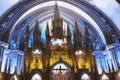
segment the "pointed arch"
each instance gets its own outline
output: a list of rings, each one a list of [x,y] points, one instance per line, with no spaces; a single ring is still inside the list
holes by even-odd
[[[51,69],[56,65],[60,63],[61,63],[68,67],[73,67],[64,61],[59,61],[57,62],[56,63],[52,65]]]
[[[51,69],[51,73],[50,73],[52,80],[56,80],[54,79],[59,80],[64,80],[62,79],[67,80],[73,80],[72,73],[73,75],[72,69],[73,68],[69,67],[70,66],[64,63],[60,63],[62,62],[55,64]]]
[[[27,79],[32,80],[33,77],[33,80],[37,77],[38,77],[38,79],[42,80],[43,79],[43,75],[41,70],[32,70],[30,76],[29,74],[29,78]]]
[[[91,80],[89,75],[86,73],[85,73],[81,76],[81,80]]]
[[[105,74],[103,74],[101,78],[101,80],[109,80],[109,77]]]
[[[75,13],[79,14],[81,17],[84,17],[84,18],[90,23],[94,23],[92,24],[95,29],[97,30],[97,32],[100,32],[98,33],[100,35],[101,40],[103,43],[106,44],[106,41],[102,31],[99,27],[99,25],[94,20],[93,18],[91,18],[91,16],[89,16],[89,14],[85,12],[81,8],[78,8],[79,6],[72,5],[64,1],[58,1],[57,3],[58,3],[58,5],[67,8],[71,10],[71,8],[70,7],[65,7],[65,5],[61,5],[65,3],[67,5],[71,6],[72,7],[76,9],[76,11],[74,11]],[[9,39],[10,39],[10,37],[12,34],[13,29],[15,28],[15,26],[25,17],[29,14],[35,11],[35,10],[38,10],[39,8],[42,8],[44,5],[45,7],[52,6],[52,5],[55,5],[53,4],[54,1],[49,1],[45,3],[42,3],[38,5],[37,3],[36,6],[33,7],[34,9],[31,8],[26,12],[24,14],[21,15],[21,17],[19,16],[20,17],[19,20],[16,20],[15,24],[13,25],[12,29],[11,29],[10,36],[9,36]],[[86,15],[86,17],[88,17],[88,18],[85,18],[85,15]],[[48,5],[48,3],[50,4]],[[73,2],[72,4],[74,4]],[[41,5],[40,7],[39,5]],[[84,13],[85,13],[85,14]],[[83,15],[84,14],[84,15]],[[88,20],[89,19],[89,20]]]
[[[10,79],[11,80],[20,80],[20,79],[19,75],[15,74],[13,74]]]
[[[42,77],[37,73],[33,75],[31,79],[32,80],[42,80]]]

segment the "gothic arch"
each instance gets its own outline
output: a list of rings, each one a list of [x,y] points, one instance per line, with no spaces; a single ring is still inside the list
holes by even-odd
[[[57,62],[51,66],[51,69],[56,65],[60,63],[62,63],[67,67],[71,68],[73,66],[71,66],[67,63],[64,61],[59,61]]]
[[[84,74],[88,75],[90,78],[91,80],[92,75],[90,74],[89,73],[87,69],[83,69],[81,70],[76,74],[78,74],[77,78],[80,80],[83,80],[81,79]]]
[[[106,16],[103,13],[101,13],[101,11],[98,10],[95,8],[92,7],[90,4],[85,3],[84,1],[79,1],[80,3],[83,3],[81,5],[83,5],[83,6],[80,6],[75,4],[76,4],[68,1],[62,1],[65,2],[72,4],[75,6],[76,5],[79,8],[84,6],[89,6],[90,8],[93,8],[94,11],[98,12],[98,13],[101,13],[102,16]],[[44,3],[44,1],[42,1],[37,3],[34,3],[34,2],[28,2],[32,4],[30,6],[34,6],[41,3]],[[11,28],[12,28],[13,25],[16,23],[11,23],[7,25],[12,27]],[[30,9],[30,7],[28,7],[26,9],[22,9],[26,11],[27,10]],[[106,32],[104,29],[102,30],[104,34],[106,34],[104,32]],[[9,29],[9,32],[12,30],[10,28],[8,28]],[[24,5],[20,5],[16,7],[19,7]],[[15,18],[15,20],[13,21],[12,22],[16,21],[17,18]],[[20,17],[20,15],[22,15],[22,13],[20,13],[20,15],[18,17]],[[102,25],[101,24],[99,24],[100,25],[100,27],[102,27]],[[96,17],[92,15],[92,17]],[[5,19],[6,17],[1,20]],[[26,4],[27,1],[24,4]],[[32,3],[34,3],[33,5]],[[106,38],[106,40],[108,39]],[[107,36],[107,35],[104,35]],[[85,11],[85,10],[83,9]],[[14,10],[14,9],[13,9]],[[91,15],[91,14],[90,14]],[[95,18],[94,18],[95,19]],[[96,20],[95,20],[96,21]],[[112,23],[111,23],[112,24]],[[115,25],[114,26],[115,26]],[[102,29],[102,28],[101,28]],[[109,40],[108,40],[109,41]]]
[[[42,80],[42,77],[37,73],[33,75],[31,79],[32,80]]]
[[[34,75],[37,74],[43,79],[43,74],[41,70],[34,70],[33,72],[32,70],[30,77],[29,75],[29,80],[31,80]]]
[[[34,78],[37,79],[51,80],[51,74],[52,76],[53,74],[52,79],[56,79],[55,75],[58,73],[62,74],[62,76],[68,75],[71,79],[65,78],[65,80],[81,80],[81,77],[84,75],[90,76],[91,78],[96,79],[94,76],[100,78],[101,78],[102,73],[104,73],[108,75],[110,79],[115,76],[110,76],[120,69],[118,69],[120,62],[118,59],[120,58],[115,56],[118,55],[119,57],[119,49],[117,49],[119,46],[119,39],[111,39],[117,37],[116,35],[118,34],[116,30],[115,30],[111,28],[115,25],[114,24],[105,18],[105,16],[97,10],[88,4],[81,0],[77,4],[77,0],[69,1],[71,0],[58,0],[58,4],[54,5],[55,1],[51,0],[46,0],[42,1],[38,0],[26,0],[26,2],[22,4],[20,4],[16,9],[16,7],[4,18],[5,20],[0,19],[0,41],[5,40],[9,42],[10,46],[8,49],[13,50],[13,49],[17,50],[22,49],[20,50],[24,50],[25,55],[21,54],[23,56],[22,59],[16,56],[15,55],[15,59],[11,56],[9,57],[14,59],[12,60],[7,59],[7,64],[9,65],[5,65],[4,78],[11,79],[10,77],[15,76],[19,79],[15,79],[17,80],[22,79],[29,80],[35,75],[42,77],[40,78]],[[37,54],[40,54],[39,50],[35,50],[34,54],[36,55],[35,60],[32,59],[32,51],[35,49],[40,49],[43,53],[41,60],[41,64],[42,64],[41,68],[37,68],[40,67],[38,59],[40,59]],[[89,56],[85,57],[83,55],[83,63],[81,59],[76,63],[76,59],[75,54],[79,54],[79,55],[83,54],[79,51],[81,50],[83,51]],[[49,21],[48,17],[52,17],[50,19],[54,18],[50,25],[40,25],[40,21],[41,21],[46,23],[45,19]],[[66,21],[64,25],[64,16],[68,16],[67,17],[67,19],[73,17],[73,24],[75,22],[75,26],[70,25],[69,24],[69,20],[67,20]],[[17,45],[20,47],[14,48],[11,47],[12,42],[13,38],[15,42],[15,45]],[[8,55],[9,52],[5,52],[1,51],[0,54],[4,53],[1,57],[3,56],[3,61],[6,59],[3,55]],[[78,62],[82,63],[78,65],[86,63],[86,66],[81,67],[80,69],[77,65]],[[30,30],[33,30],[32,35],[31,43],[30,44],[29,41],[29,37],[31,37],[30,33],[29,35]],[[52,40],[53,37],[57,43],[58,42],[55,46],[51,44]],[[35,20],[36,20],[36,25],[34,26],[28,25],[28,23],[35,23],[34,19]],[[33,69],[31,61],[35,62],[34,67]],[[80,34],[79,30],[83,32],[84,36],[82,35],[78,35]],[[40,31],[43,31],[45,32],[44,36],[42,34]],[[53,30],[48,28],[52,25],[53,29]],[[42,16],[37,19],[35,18],[39,16],[39,14]],[[41,29],[41,27],[45,29],[46,27],[46,31],[42,30]],[[19,10],[15,13],[13,11],[17,9]],[[53,16],[52,12],[54,12],[55,10],[55,15]],[[28,18],[32,20],[30,21],[26,21]],[[19,43],[22,38],[23,43]],[[19,74],[18,70],[24,74]],[[44,37],[47,39],[46,40],[42,38],[40,37]],[[113,59],[108,62],[105,62],[109,60],[109,59]],[[17,63],[24,64],[26,65],[20,65]],[[62,79],[58,79],[56,80],[61,80],[65,77],[60,78]],[[29,43],[32,47],[28,47]],[[40,43],[45,42],[45,45]],[[5,64],[2,61],[1,65]],[[78,27],[78,20],[80,24]],[[112,62],[111,65],[107,63]],[[65,3],[65,5],[61,4],[60,3]],[[48,11],[50,11],[50,16],[48,12]],[[62,17],[61,18],[62,11],[63,13]],[[13,16],[11,18],[11,12]],[[93,30],[89,29],[93,27]],[[69,8],[71,5],[72,9]],[[12,68],[14,71],[11,72]],[[5,25],[1,25],[1,23],[3,24]],[[79,28],[83,27],[83,29]],[[16,36],[18,36],[17,38],[16,40]],[[107,78],[105,77],[105,79],[109,79]],[[77,18],[75,17],[80,16]],[[4,34],[5,32],[5,35],[1,35]],[[3,49],[0,48],[2,51]],[[73,79],[76,78],[77,76],[77,79]],[[50,3],[50,5],[47,4]],[[44,15],[41,15],[43,13]],[[79,21],[82,20],[82,22]],[[19,59],[19,61],[16,60]],[[48,9],[51,8],[50,10]],[[32,16],[33,18],[30,17]],[[66,27],[67,29],[64,28]],[[109,33],[112,32],[114,33]],[[10,35],[8,34],[11,33]],[[16,33],[18,34],[13,34]],[[95,47],[94,49],[92,48]],[[111,66],[114,65],[113,67]],[[101,72],[100,74],[98,73]],[[9,72],[10,69],[10,73]]]
[[[12,80],[14,78],[16,80],[21,80],[19,75],[17,74],[12,74],[10,78],[10,80]]]
[[[74,70],[73,70],[73,67],[70,66],[69,64],[66,63],[66,62],[62,62],[60,61],[54,64],[54,65],[51,67],[51,69],[50,69],[51,71],[50,71],[50,74],[52,74],[52,75],[49,75],[50,78],[52,79],[53,78],[53,79],[62,75],[62,79],[64,77],[65,80],[74,80]],[[60,65],[64,65],[64,67],[66,67],[66,69],[65,68],[63,68],[63,66],[60,66],[59,69],[57,69],[57,70],[59,70],[59,71],[57,71],[55,74],[53,74],[54,72],[52,72],[54,67],[56,67],[56,66],[58,67],[57,65],[61,64]],[[61,72],[61,75],[58,73]],[[55,75],[55,77],[53,77]],[[55,69],[56,70],[56,69]],[[62,71],[63,70],[63,71]],[[65,71],[65,72],[64,71]],[[59,80],[59,79],[58,80]],[[61,79],[60,79],[61,80]]]
[[[81,77],[81,80],[91,80],[91,79],[90,75],[86,74],[85,72]]]
[[[109,78],[110,80],[109,75],[105,74],[103,74],[99,77],[101,77],[100,80],[109,80]]]

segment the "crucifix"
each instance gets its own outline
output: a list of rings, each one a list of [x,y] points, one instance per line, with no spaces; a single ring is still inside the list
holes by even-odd
[[[58,80],[62,80],[63,78],[62,70],[69,70],[67,69],[62,69],[60,65],[59,69],[52,69],[55,70],[59,70],[59,73],[58,71],[57,76]]]

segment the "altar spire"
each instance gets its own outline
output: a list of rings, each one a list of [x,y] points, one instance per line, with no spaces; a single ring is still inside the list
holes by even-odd
[[[52,34],[53,33],[52,37],[56,38],[54,39],[61,38],[59,39],[63,38],[63,20],[61,19],[59,11],[58,6],[56,3],[55,5],[54,18],[52,25],[53,25],[53,29],[52,32],[53,30]]]
[[[40,44],[41,32],[39,29],[39,23],[37,19],[36,22],[35,27],[33,32],[34,42],[34,47],[36,45],[40,46]]]
[[[59,20],[60,19],[60,15],[57,3],[56,2],[55,6],[54,19],[55,20]]]

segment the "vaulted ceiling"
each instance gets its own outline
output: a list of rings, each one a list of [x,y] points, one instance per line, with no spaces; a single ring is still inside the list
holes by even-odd
[[[82,20],[87,24],[89,24],[89,27],[93,33],[95,33],[101,43],[104,45],[112,43],[109,39],[110,38],[112,38],[112,35],[115,34],[118,36],[120,36],[120,24],[119,26],[120,18],[120,14],[119,16],[120,10],[119,5],[116,1],[112,0],[105,0],[107,1],[101,0],[63,0],[61,1],[57,1],[57,3],[58,4],[61,16],[64,20],[65,21],[70,23],[72,27],[73,26],[74,26],[75,21],[77,21],[79,25],[79,29],[83,32],[85,32],[81,29],[84,28],[80,22]],[[1,26],[0,31],[1,31],[0,35],[7,34],[7,38],[8,37],[6,41],[8,41],[8,42],[12,40],[13,36],[15,33],[16,28],[20,26],[19,25],[23,23],[30,18],[31,21],[28,21],[29,25],[30,24],[32,30],[32,26],[34,26],[35,20],[38,19],[40,24],[48,19],[52,19],[54,10],[54,6],[56,2],[56,1],[50,0],[37,0],[31,1],[23,0],[13,0],[8,3],[4,3],[8,1],[2,0],[0,2],[1,5],[0,6],[1,10],[0,15],[1,16],[0,23]],[[24,29],[24,27],[20,27],[18,30]],[[114,5],[110,4],[113,3],[114,3]],[[109,36],[109,38],[107,37]]]

